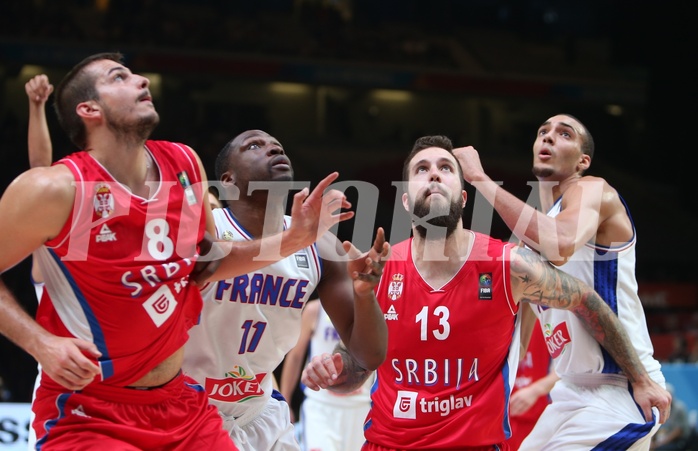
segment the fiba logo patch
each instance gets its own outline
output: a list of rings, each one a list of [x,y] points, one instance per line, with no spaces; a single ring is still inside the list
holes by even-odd
[[[114,198],[112,193],[108,184],[104,183],[100,183],[95,186],[95,195],[93,201],[93,206],[96,214],[102,218],[106,218],[112,214],[114,210]]]
[[[400,274],[401,273],[397,273],[392,275],[391,280],[388,287],[388,297],[393,301],[394,301],[401,297],[403,289],[403,283],[404,275]]]
[[[172,314],[176,308],[177,302],[170,289],[167,285],[163,285],[144,302],[143,306],[150,317],[157,327],[160,327]]]
[[[479,287],[478,300],[492,300],[492,273],[480,273],[478,283]]]
[[[393,409],[393,415],[395,418],[412,419],[416,419],[417,392],[399,390],[397,393],[397,397]]]

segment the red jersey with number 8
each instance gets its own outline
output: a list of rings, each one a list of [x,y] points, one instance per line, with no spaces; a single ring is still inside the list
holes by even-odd
[[[133,195],[129,189],[115,180],[109,172],[87,152],[77,152],[55,163],[67,166],[75,178],[76,195],[73,209],[60,234],[47,242],[34,254],[45,280],[45,288],[37,314],[37,321],[49,331],[59,336],[76,337],[95,343],[102,354],[99,360],[102,382],[112,385],[125,386],[139,379],[184,345],[203,305],[198,288],[188,282],[197,257],[197,243],[204,237],[205,219],[200,169],[194,153],[186,145],[162,141],[146,141],[146,148],[160,173],[160,181],[153,181],[148,199]]]

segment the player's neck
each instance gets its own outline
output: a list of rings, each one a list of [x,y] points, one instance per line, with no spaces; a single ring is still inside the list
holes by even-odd
[[[460,225],[451,235],[444,239],[427,239],[415,234],[412,243],[412,256],[414,264],[424,279],[433,287],[438,288],[452,278],[461,268],[471,252],[474,241],[474,235],[470,230],[464,229]]]
[[[86,149],[111,175],[117,181],[129,189],[133,194],[148,199],[151,194],[152,188],[156,187],[160,178],[158,169],[151,155],[146,149],[143,141],[135,142],[124,140],[116,141],[112,140],[102,141],[92,140]]]
[[[246,202],[245,200],[237,200],[235,201],[228,201],[230,211],[237,221],[252,237],[257,238],[274,234],[279,233],[283,230],[284,209],[272,207],[267,212],[266,205],[261,205],[257,203]]]

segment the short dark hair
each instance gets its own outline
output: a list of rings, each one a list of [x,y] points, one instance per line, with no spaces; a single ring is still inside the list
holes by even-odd
[[[407,182],[409,177],[409,165],[415,155],[425,149],[433,147],[444,149],[453,155],[453,145],[451,139],[443,135],[429,135],[427,136],[422,136],[416,140],[410,152],[406,158],[403,165],[402,178],[403,182]],[[461,179],[462,188],[465,189],[465,181],[463,177],[462,169],[457,161],[457,169]]]
[[[84,70],[87,65],[99,60],[111,60],[119,63],[123,63],[123,55],[118,52],[106,52],[88,56],[72,68],[57,87],[54,99],[54,107],[59,123],[70,139],[78,148],[83,149],[87,146],[86,129],[84,123],[76,111],[77,105],[82,102],[99,98],[95,83],[95,77]]]
[[[216,158],[214,168],[216,180],[221,180],[222,175],[228,170],[228,163],[229,157],[233,149],[233,145],[236,140],[237,136],[236,137],[227,142],[218,154]]]

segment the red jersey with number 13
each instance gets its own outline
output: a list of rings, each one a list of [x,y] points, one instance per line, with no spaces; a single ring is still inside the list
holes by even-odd
[[[367,440],[383,447],[402,449],[456,449],[465,447],[489,446],[503,442],[510,433],[507,411],[508,401],[516,372],[518,357],[518,335],[515,331],[517,306],[511,295],[509,257],[511,245],[475,232],[466,232],[472,234],[473,243],[471,251],[458,273],[442,287],[430,287],[420,275],[413,262],[410,239],[393,246],[390,260],[386,263],[381,281],[376,290],[378,301],[384,313],[388,327],[388,358],[379,368],[365,431]]]

